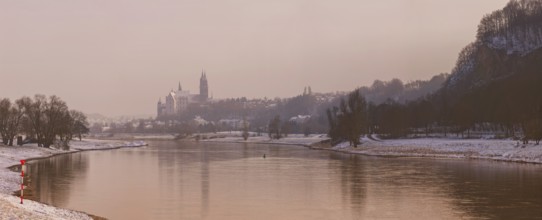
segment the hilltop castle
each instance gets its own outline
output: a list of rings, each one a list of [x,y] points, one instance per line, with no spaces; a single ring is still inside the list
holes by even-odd
[[[183,90],[179,81],[178,91],[171,90],[169,94],[165,98],[165,103],[162,102],[161,97],[157,104],[157,117],[171,116],[178,115],[188,108],[189,104],[201,104],[209,101],[208,84],[205,71],[202,71],[200,79],[200,86],[199,84],[200,94],[192,94],[187,90]]]

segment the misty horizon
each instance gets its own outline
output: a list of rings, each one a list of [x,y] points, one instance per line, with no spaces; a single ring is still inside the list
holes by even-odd
[[[482,16],[503,7],[507,1],[456,1],[450,2],[416,1],[379,2],[363,1],[346,1],[335,3],[297,0],[284,2],[249,1],[211,2],[204,1],[160,2],[130,1],[129,5],[121,1],[79,2],[0,2],[0,23],[4,28],[0,32],[0,71],[6,83],[0,89],[2,96],[12,99],[39,94],[59,96],[73,108],[89,113],[97,113],[108,116],[133,115],[155,115],[156,101],[164,96],[180,82],[185,90],[197,93],[201,70],[205,68],[209,81],[209,92],[215,99],[245,97],[250,98],[284,98],[301,94],[307,85],[315,92],[349,91],[360,86],[370,86],[374,80],[400,79],[406,82],[416,80],[426,80],[437,74],[451,71],[460,50],[475,39],[477,26]]]

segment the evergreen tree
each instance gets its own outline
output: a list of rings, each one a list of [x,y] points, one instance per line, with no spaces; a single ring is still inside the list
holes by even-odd
[[[367,124],[367,104],[364,98],[360,93],[359,90],[356,90],[350,94],[348,98],[348,110],[345,115],[348,119],[347,125],[349,132],[348,139],[351,145],[355,147],[360,143],[360,139],[361,135],[365,133]]]
[[[331,139],[332,144],[334,145],[342,141],[349,141],[351,146],[356,147],[360,144],[360,136],[366,132],[366,128],[368,124],[367,113],[367,104],[364,98],[360,93],[359,90],[355,90],[348,95],[348,100],[342,99],[340,103],[339,108],[335,107],[327,110],[328,121],[330,129],[328,133]]]

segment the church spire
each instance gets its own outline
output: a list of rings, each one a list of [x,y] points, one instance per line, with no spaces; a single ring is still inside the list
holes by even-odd
[[[182,89],[180,81],[179,82],[178,87],[178,91],[182,91]]]
[[[200,96],[200,101],[207,101],[208,97],[209,99],[208,86],[208,82],[206,76],[205,70],[203,68],[202,70],[202,74],[200,80],[200,91],[199,98]]]

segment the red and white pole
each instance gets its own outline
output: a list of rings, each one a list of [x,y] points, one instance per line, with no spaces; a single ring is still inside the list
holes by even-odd
[[[25,164],[25,160],[20,160],[21,164],[21,183],[20,196],[20,200],[21,198],[20,204],[23,204],[23,200],[24,196],[23,192],[24,188],[24,174],[26,166]]]

